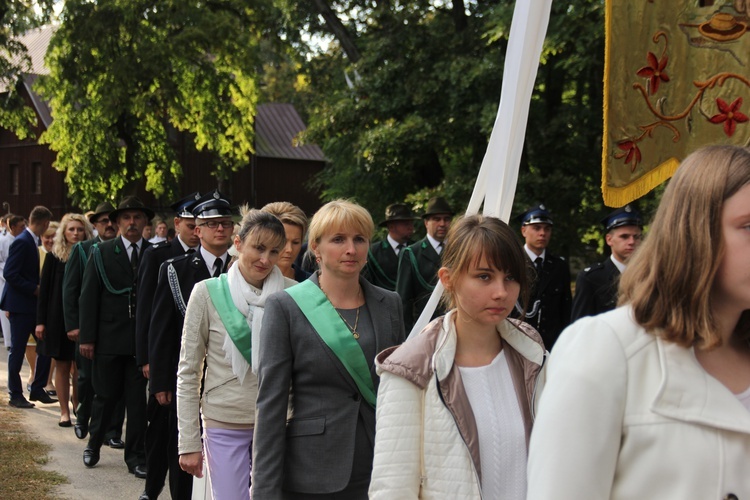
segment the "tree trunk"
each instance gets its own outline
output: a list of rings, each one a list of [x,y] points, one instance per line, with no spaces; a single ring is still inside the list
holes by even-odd
[[[355,63],[359,60],[361,56],[356,46],[352,37],[349,32],[326,1],[322,0],[313,0],[318,11],[325,21],[327,26],[338,41],[351,62]]]

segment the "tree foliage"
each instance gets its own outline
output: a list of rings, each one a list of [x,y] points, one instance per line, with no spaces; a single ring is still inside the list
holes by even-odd
[[[26,104],[16,89],[22,82],[23,75],[29,72],[31,63],[26,46],[18,38],[29,30],[48,22],[51,17],[55,0],[39,0],[33,1],[11,0],[0,1],[0,48],[0,85],[0,127],[13,131],[21,139],[28,137],[32,132],[35,121],[35,114]]]
[[[259,43],[275,36],[272,5],[259,1],[250,3],[240,0],[67,0],[62,16],[62,23],[51,42],[46,61],[51,73],[40,85],[41,94],[52,104],[54,123],[42,137],[57,153],[56,168],[65,172],[70,193],[77,202],[89,202],[132,189],[137,182],[145,180],[146,189],[158,196],[169,195],[181,173],[174,141],[176,131],[190,134],[198,149],[213,152],[217,174],[221,176],[247,163],[253,148],[253,119],[258,96],[258,70],[262,65]]]

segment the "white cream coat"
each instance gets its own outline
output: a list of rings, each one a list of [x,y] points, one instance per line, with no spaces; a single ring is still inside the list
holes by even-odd
[[[445,378],[453,366],[457,339],[451,312],[443,318],[443,324],[431,365],[434,372],[424,390],[408,380],[380,368],[381,355],[377,357],[378,371],[381,377],[377,405],[377,424],[374,463],[369,495],[370,499],[442,499],[453,498],[465,500],[481,498],[479,479],[469,448],[460,434],[453,416],[440,398],[437,380]],[[540,339],[534,340],[505,320],[497,329],[505,342],[533,364],[542,365],[545,354]],[[424,457],[423,469],[420,466],[420,456]],[[422,431],[424,437],[423,452],[421,448]],[[428,358],[433,354],[425,353]]]
[[[750,413],[728,389],[704,371],[692,351],[649,334],[634,321],[628,306],[598,316],[583,318],[568,328],[558,340],[547,364],[547,381],[541,396],[531,441],[528,469],[528,499],[582,500],[711,499],[750,498]]]

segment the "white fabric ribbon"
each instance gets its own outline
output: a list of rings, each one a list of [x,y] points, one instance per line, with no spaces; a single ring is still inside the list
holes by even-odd
[[[223,347],[225,354],[225,359],[231,364],[233,372],[242,385],[248,370],[252,368],[253,373],[257,373],[259,342],[259,335],[263,318],[265,301],[271,294],[284,289],[284,277],[280,270],[275,265],[263,283],[263,287],[260,294],[256,294],[255,287],[246,282],[239,269],[240,264],[236,263],[229,268],[227,275],[231,297],[235,306],[246,319],[251,332],[252,367],[237,348],[229,335],[225,336]]]

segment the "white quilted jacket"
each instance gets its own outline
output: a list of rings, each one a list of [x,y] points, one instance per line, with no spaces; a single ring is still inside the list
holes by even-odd
[[[448,498],[481,499],[479,449],[475,422],[455,363],[456,336],[451,312],[429,324],[420,334],[399,347],[386,350],[376,357],[377,370],[381,377],[377,403],[377,422],[374,463],[369,495],[371,499],[444,499]],[[531,409],[537,377],[546,354],[539,333],[524,323],[506,319],[498,328],[503,343],[525,420],[528,441],[532,417]]]

